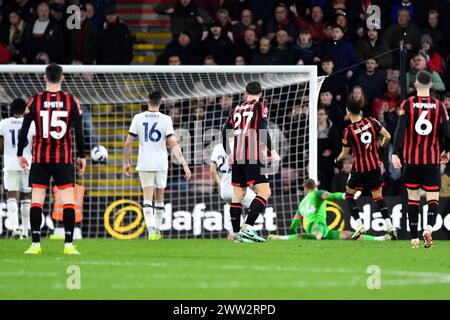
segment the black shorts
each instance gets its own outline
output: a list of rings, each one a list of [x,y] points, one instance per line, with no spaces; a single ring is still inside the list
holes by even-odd
[[[260,174],[263,167],[261,164],[234,164],[232,167],[232,186],[243,187],[264,183],[269,183],[268,176]]]
[[[380,169],[374,170],[362,173],[358,172],[352,172],[349,177],[347,183],[347,187],[353,189],[363,191],[361,190],[366,190],[375,191],[379,189],[383,186],[383,181]]]
[[[405,165],[403,172],[403,182],[406,188],[416,190],[421,188],[426,191],[432,192],[434,191],[439,192],[441,184],[441,180],[440,165]]]
[[[75,167],[71,164],[50,164],[32,163],[30,171],[30,186],[36,188],[47,188],[51,185],[49,184],[52,176],[56,186],[61,189],[73,187],[75,182]]]

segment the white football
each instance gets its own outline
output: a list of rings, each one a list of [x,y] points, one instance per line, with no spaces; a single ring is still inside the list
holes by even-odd
[[[108,157],[108,153],[107,149],[104,146],[98,145],[91,150],[91,157],[93,161],[100,162],[105,162]]]

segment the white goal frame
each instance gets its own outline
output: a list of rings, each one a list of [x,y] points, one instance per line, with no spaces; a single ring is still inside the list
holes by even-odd
[[[62,65],[64,73],[137,73],[234,73],[249,73],[253,74],[258,73],[287,73],[285,74],[300,73],[307,74],[309,93],[309,99],[308,103],[309,107],[309,161],[308,165],[309,177],[317,181],[318,177],[317,130],[317,117],[319,85],[317,66],[305,66],[301,65],[285,66],[185,66],[133,65]],[[7,65],[0,65],[0,73],[44,73],[47,65],[18,65],[11,64]]]

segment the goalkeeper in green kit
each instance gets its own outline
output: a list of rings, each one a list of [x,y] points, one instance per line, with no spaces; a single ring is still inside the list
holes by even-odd
[[[275,240],[295,240],[299,239],[326,240],[349,240],[354,232],[348,231],[329,230],[327,223],[327,213],[326,209],[327,205],[327,201],[345,200],[345,194],[340,192],[335,193],[331,193],[322,190],[318,190],[315,181],[311,179],[307,179],[304,184],[305,197],[300,203],[290,227],[292,234],[284,236],[274,235],[270,235],[268,239]],[[376,240],[380,241],[387,240],[386,236],[381,236],[377,237],[368,235],[363,235],[358,239],[363,240]],[[299,232],[299,226],[302,226],[303,220],[307,221],[304,233]]]

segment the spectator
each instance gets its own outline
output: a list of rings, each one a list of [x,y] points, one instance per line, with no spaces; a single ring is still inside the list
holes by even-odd
[[[84,64],[94,64],[97,57],[97,47],[98,33],[97,29],[95,25],[92,21],[88,19],[87,14],[87,7],[84,5],[80,5],[80,23],[81,29],[73,29],[68,31],[69,44],[68,57],[68,62],[71,63],[74,61],[78,61]]]
[[[409,10],[404,8],[398,11],[397,19],[397,23],[390,25],[384,34],[383,38],[389,45],[391,49],[397,48],[401,45],[404,44],[407,50],[413,52],[417,50],[420,43],[421,32],[419,28],[411,22]]]
[[[340,134],[343,129],[344,121],[344,117],[340,107],[333,100],[333,95],[331,91],[326,88],[321,91],[319,96],[320,100],[320,105],[325,107],[327,111],[327,118],[329,118],[337,129]]]
[[[259,51],[255,53],[252,57],[251,62],[252,65],[278,65],[282,64],[282,56],[272,50],[271,46],[271,42],[269,38],[264,37],[260,39],[259,46]]]
[[[289,42],[292,43],[296,36],[297,31],[296,29],[296,25],[293,19],[289,16],[289,12],[287,6],[283,3],[279,3],[275,8],[275,13],[274,17],[270,18],[265,25],[264,29],[264,33],[267,38],[271,40],[275,39],[276,32],[279,30],[284,30],[288,33],[289,37]]]
[[[325,29],[325,24],[323,21],[324,15],[322,7],[318,5],[316,5],[311,8],[311,21],[302,20],[300,16],[297,17],[297,23],[298,29],[301,29],[307,27],[310,31],[312,38],[320,45],[324,44],[329,39],[326,34]]]
[[[166,48],[163,57],[166,64],[169,56],[179,56],[183,65],[194,65],[199,63],[198,54],[198,49],[193,42],[187,30],[186,32],[182,32],[174,39],[169,44]]]
[[[202,64],[207,65],[217,65],[216,61],[213,55],[207,55],[204,59],[204,63]]]
[[[260,32],[260,26],[257,25],[253,20],[253,16],[252,12],[248,9],[244,9],[241,14],[241,18],[239,22],[234,26],[233,31],[233,37],[235,42],[243,41],[245,32],[248,29],[254,30],[257,36]]]
[[[349,97],[348,102],[354,102],[358,103],[361,107],[361,111],[362,111],[364,117],[368,116],[372,116],[372,110],[370,109],[365,96],[364,91],[362,87],[358,85],[355,85],[352,89]]]
[[[298,38],[295,43],[292,47],[289,54],[289,63],[292,64],[311,65],[318,64],[320,61],[321,52],[319,47],[313,42],[309,29],[305,28],[300,31]]]
[[[388,69],[392,67],[392,56],[389,45],[383,40],[379,36],[379,31],[376,29],[368,29],[367,36],[359,40],[357,46],[357,50],[361,59],[366,60],[370,58],[377,57],[378,64],[381,69]]]
[[[431,36],[433,45],[436,51],[441,51],[439,50],[443,49],[442,43],[443,35],[441,29],[439,25],[440,24],[439,17],[439,12],[436,10],[429,10],[428,13],[427,26],[423,30],[423,34],[427,34]],[[444,46],[445,48],[445,43]]]
[[[230,16],[227,10],[222,8],[220,8],[217,12],[216,16],[217,22],[218,20],[222,27],[222,32],[228,36],[233,43],[233,35],[232,30],[233,32],[233,27]]]
[[[25,31],[26,25],[24,21],[21,16],[19,11],[13,11],[9,13],[10,30],[9,28],[8,48],[11,54],[11,62],[16,63],[22,63],[22,58],[21,52],[23,52],[22,45],[22,38]]]
[[[8,50],[4,44],[0,42],[0,64],[4,64],[8,63],[11,57],[9,50]]]
[[[384,72],[378,69],[378,64],[376,59],[371,58],[366,61],[365,66],[366,66],[365,70],[360,70],[357,74],[355,81],[355,83],[363,88],[367,103],[370,106],[375,98],[380,95],[384,85],[385,81],[385,76]]]
[[[31,23],[34,21],[35,17],[35,5],[34,1],[30,0],[14,0],[13,12],[14,11],[18,11],[20,14],[23,20],[27,23]]]
[[[379,96],[375,98],[372,104],[372,114],[376,115],[379,114],[381,109],[387,112],[395,113],[401,102],[401,96],[399,91],[400,87],[398,78],[390,77],[387,81],[387,90]]]
[[[172,55],[168,57],[168,65],[182,65],[182,63],[180,57],[177,55]]]
[[[324,91],[330,91],[338,103],[341,104],[346,96],[347,96],[347,92],[346,85],[344,77],[340,74],[333,74],[334,68],[334,62],[328,57],[323,57],[321,63],[321,70],[320,75],[325,75],[326,77],[323,83],[321,88],[321,92]]]
[[[244,40],[237,44],[236,49],[238,55],[242,55],[244,57],[245,61],[250,62],[252,57],[258,50],[258,39],[257,39],[255,30],[249,29],[247,29],[244,34]]]
[[[222,0],[221,3],[222,1],[221,7],[229,12],[230,20],[235,22],[238,21],[241,14],[243,10],[251,8],[250,7],[250,2],[247,0]]]
[[[331,192],[345,192],[346,188],[347,182],[351,173],[353,165],[353,160],[352,156],[350,156],[343,160],[342,164],[342,168],[340,169],[338,174],[334,175],[332,183]]]
[[[66,24],[65,15],[65,8],[64,4],[60,3],[58,3],[52,2],[50,6],[50,16],[58,25],[62,30],[65,30]]]
[[[181,32],[187,31],[191,35],[193,40],[196,41],[200,40],[203,26],[205,25],[209,25],[210,17],[207,11],[197,5],[191,0],[178,0],[175,5],[164,3],[162,3],[155,7],[155,12],[161,14],[166,14],[170,15],[171,21],[171,28],[173,37],[175,37]]]
[[[443,100],[446,108],[447,109],[447,113],[450,113],[450,92],[446,92],[443,96]]]
[[[234,56],[234,52],[231,40],[227,35],[223,33],[223,29],[219,21],[213,20],[211,23],[210,28],[208,34],[202,43],[203,51],[204,56],[208,55],[212,55],[216,61],[220,65],[228,65],[232,63]]]
[[[32,63],[35,64],[39,64],[48,65],[50,63],[50,59],[48,54],[46,53],[48,52],[39,52],[35,58]]]
[[[99,41],[99,49],[98,64],[112,64],[125,65],[130,64],[133,58],[133,54],[132,41],[128,27],[119,20],[115,6],[111,6],[106,9],[106,20],[103,31],[100,36]]]
[[[407,91],[409,95],[413,95],[415,91],[414,82],[415,82],[416,74],[420,71],[426,70],[431,73],[433,86],[431,92],[431,94],[435,96],[437,93],[445,91],[445,85],[442,80],[439,74],[432,70],[427,68],[427,64],[426,57],[421,54],[417,54],[413,60],[413,67],[408,71],[406,75]]]
[[[275,42],[276,46],[273,49],[275,54],[280,56],[281,58],[282,64],[288,64],[289,60],[290,45],[289,45],[287,32],[284,30],[279,30],[276,35]]]
[[[62,31],[55,22],[50,19],[50,12],[49,5],[43,1],[37,8],[37,18],[34,22],[27,24],[23,38],[23,44],[22,49],[25,51],[21,54],[24,58],[24,63],[32,63],[39,52],[47,52],[51,62],[60,63],[64,62],[64,40]]]
[[[393,6],[391,12],[391,23],[395,23],[397,19],[399,11],[404,10],[408,10],[411,22],[413,22],[413,19],[415,11],[414,5],[411,0],[399,0],[398,3]]]
[[[427,63],[427,67],[441,75],[443,74],[443,60],[441,55],[435,51],[434,47],[433,46],[433,41],[431,36],[427,34],[424,34],[421,38],[421,49],[419,53],[425,56]]]
[[[246,62],[243,56],[239,55],[237,55],[235,59],[235,63],[233,64],[238,65],[246,65]]]
[[[338,131],[331,120],[328,119],[328,115],[327,108],[323,105],[318,108],[317,123],[318,121],[318,165],[320,188],[326,190],[331,190],[331,186],[334,173],[334,159],[338,156],[339,152],[340,139]]]
[[[336,25],[332,29],[332,40],[326,43],[325,44],[322,51],[322,56],[330,57],[334,61],[335,65],[336,72],[346,71],[346,78],[350,79],[356,71],[359,60],[355,49],[351,43],[343,39],[344,34],[342,28]]]

